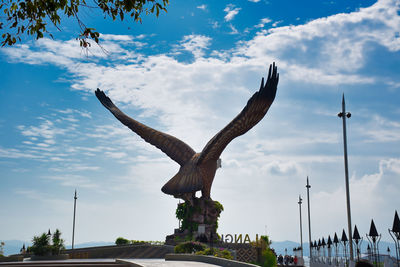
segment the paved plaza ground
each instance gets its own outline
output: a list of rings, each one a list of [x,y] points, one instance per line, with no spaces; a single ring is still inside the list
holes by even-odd
[[[123,259],[118,265],[115,259],[69,259],[71,260],[47,261],[33,261],[25,260],[21,262],[6,262],[0,263],[0,266],[8,267],[27,266],[25,267],[34,266],[45,266],[49,267],[54,266],[100,266],[116,266],[114,267],[123,266],[130,266],[157,267],[213,267],[218,265],[209,264],[205,263],[189,261],[166,261],[163,259]]]
[[[217,265],[209,264],[205,263],[189,261],[166,261],[163,259],[133,259],[132,262],[137,263],[145,267],[183,267],[187,266],[188,267],[208,267],[219,266]]]

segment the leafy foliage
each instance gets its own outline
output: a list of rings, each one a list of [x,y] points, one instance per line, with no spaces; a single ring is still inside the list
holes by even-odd
[[[34,236],[32,241],[33,245],[31,247],[31,251],[32,251],[34,255],[41,256],[47,255],[51,253],[50,238],[50,236],[45,233],[44,233],[40,236]]]
[[[42,235],[38,236],[34,236],[32,241],[33,245],[29,247],[29,251],[38,256],[51,255],[59,255],[61,250],[65,248],[63,239],[61,239],[61,233],[59,229],[56,229],[52,236],[49,234],[43,233]],[[52,241],[52,244],[49,242]]]
[[[190,241],[188,242],[184,242],[175,246],[174,248],[174,252],[179,254],[180,253],[194,253],[205,250],[207,246],[206,245],[199,242]]]
[[[4,255],[4,246],[5,244],[2,240],[0,243],[0,257]]]
[[[160,241],[151,241],[133,240],[129,240],[125,238],[121,237],[118,237],[115,242],[116,245],[164,245],[164,242]]]
[[[183,230],[188,229],[190,233],[197,230],[198,226],[198,224],[189,220],[191,218],[197,207],[193,206],[186,202],[179,204],[176,210],[176,218],[180,220],[181,220],[181,230]]]
[[[223,206],[220,202],[216,201],[214,201],[217,212],[220,213],[223,211],[224,211],[224,207]]]
[[[262,252],[262,266],[265,267],[270,267],[277,266],[277,263],[276,256],[269,248]]]
[[[115,20],[119,17],[122,22],[127,14],[134,22],[141,22],[141,16],[144,12],[147,15],[154,12],[158,18],[160,11],[165,11],[169,0],[2,0],[0,4],[0,12],[4,13],[6,22],[0,22],[0,30],[6,29],[2,36],[2,46],[8,45],[11,46],[20,41],[23,34],[35,36],[38,39],[43,38],[45,33],[53,38],[52,34],[48,32],[48,24],[51,23],[60,31],[61,20],[71,17],[76,19],[80,29],[80,33],[77,38],[80,40],[80,45],[85,48],[90,46],[89,38],[99,44],[99,33],[95,28],[87,27],[79,17],[79,11],[82,9],[96,9],[101,11],[105,18],[109,17]]]
[[[52,248],[52,254],[55,255],[59,255],[61,250],[65,249],[64,242],[64,241],[61,237],[61,233],[59,229],[55,229],[57,230],[53,233],[52,240],[53,243]]]
[[[122,237],[118,237],[115,242],[116,245],[126,245],[130,244],[130,241],[129,240]]]
[[[176,218],[180,220],[181,220],[181,228],[179,229],[183,230],[188,229],[190,233],[191,232],[196,231],[198,227],[198,223],[197,223],[190,221],[190,219],[194,213],[199,211],[200,208],[197,206],[193,206],[190,204],[186,202],[178,204],[176,211]],[[217,201],[213,201],[217,212],[219,214],[218,217],[219,219],[220,214],[224,209],[222,204],[221,203]],[[217,218],[215,229],[216,232],[218,228],[218,220]]]
[[[220,202],[216,201],[214,201],[216,209],[219,215],[218,216],[215,227],[215,230],[216,232],[219,226],[218,221],[219,221],[220,213],[224,210],[223,206]]]
[[[218,248],[206,248],[205,250],[196,252],[196,255],[208,255],[222,258],[229,259],[233,259],[233,256],[232,256],[230,251],[226,249]]]
[[[262,250],[261,255],[261,266],[268,267],[277,266],[277,262],[275,253],[274,252],[270,247],[270,246],[272,243],[272,242],[267,235],[264,235],[260,237],[260,238]]]

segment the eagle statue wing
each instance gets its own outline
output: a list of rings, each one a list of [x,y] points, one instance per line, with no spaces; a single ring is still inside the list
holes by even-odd
[[[105,107],[123,124],[129,128],[137,134],[147,142],[157,147],[172,159],[182,166],[191,159],[195,152],[190,146],[175,137],[151,128],[129,117],[116,107],[109,97],[106,96],[104,92],[99,89],[95,91],[96,96],[103,105]]]
[[[246,133],[248,131],[253,127],[264,117],[275,98],[279,76],[274,62],[273,65],[270,65],[267,81],[264,86],[264,78],[262,78],[260,89],[248,100],[247,104],[241,112],[225,127],[209,141],[202,151],[198,161],[198,164],[212,160],[218,160],[221,154],[228,144],[235,138]]]

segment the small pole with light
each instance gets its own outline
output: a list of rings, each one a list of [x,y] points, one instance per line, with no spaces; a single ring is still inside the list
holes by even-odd
[[[75,227],[75,222],[76,208],[77,192],[75,188],[74,201],[74,208],[73,221],[73,225],[72,240],[72,251],[74,248],[74,243]]]
[[[342,100],[342,112],[338,113],[338,117],[342,118],[343,124],[343,131],[344,153],[345,174],[346,196],[347,209],[348,225],[349,241],[350,256],[350,260],[352,261],[354,260],[353,253],[353,245],[351,241],[352,239],[352,230],[351,217],[350,200],[349,181],[348,166],[347,145],[346,123],[346,118],[350,118],[351,117],[351,113],[345,111],[345,100],[344,95],[343,93]]]
[[[302,231],[302,221],[301,208],[302,200],[301,195],[299,195],[299,199],[298,203],[299,205],[300,221],[300,233],[301,249],[301,258],[303,258],[303,246]]]
[[[397,262],[397,266],[400,267],[400,263],[399,259],[400,253],[400,220],[397,211],[395,211],[395,215],[393,223],[392,229],[388,229],[390,235],[393,239],[395,244],[396,258]]]
[[[360,252],[362,240],[362,237],[360,237],[356,224],[355,226],[353,236],[353,241],[355,242],[356,248],[357,261],[361,260],[360,259]]]
[[[307,186],[306,184],[307,192],[308,209],[308,217],[309,233],[309,243],[310,255],[310,259],[311,261],[313,257],[312,252],[312,247],[311,234],[311,230],[310,213],[310,203],[309,192],[309,188],[311,188],[311,185],[309,184],[309,180],[307,175]]]
[[[373,220],[371,220],[371,224],[369,234],[366,234],[368,240],[371,245],[372,257],[373,263],[375,266],[379,266],[379,243],[381,238],[381,234],[378,234],[376,227]]]
[[[338,250],[339,240],[335,231],[333,242],[335,247],[335,257],[334,259],[336,267],[338,264],[338,259],[339,255],[338,252],[339,254]]]

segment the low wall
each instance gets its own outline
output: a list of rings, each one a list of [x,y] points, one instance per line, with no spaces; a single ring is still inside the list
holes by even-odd
[[[166,261],[193,261],[206,263],[211,264],[228,267],[258,267],[257,265],[231,260],[210,256],[203,255],[187,254],[168,254],[164,257]]]
[[[230,249],[235,251],[235,255],[234,259],[239,261],[248,263],[260,261],[261,252],[261,248],[255,247],[249,244],[245,243],[226,243],[222,242],[214,245],[215,247],[222,248]]]
[[[23,256],[17,255],[13,255],[9,256],[6,256],[0,257],[0,262],[14,262],[23,261]]]
[[[87,248],[69,249],[62,252],[69,255],[71,259],[83,259],[106,258],[164,258],[167,253],[173,253],[175,247],[164,245],[124,245],[120,246],[111,246],[93,247]]]

